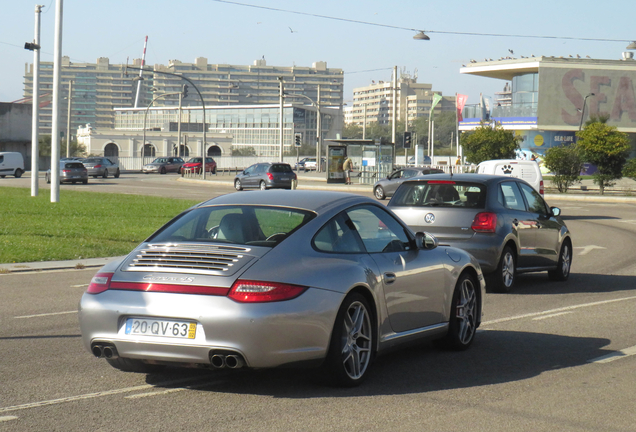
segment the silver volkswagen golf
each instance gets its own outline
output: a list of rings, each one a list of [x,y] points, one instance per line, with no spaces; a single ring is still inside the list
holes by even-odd
[[[509,292],[513,287],[517,274],[525,272],[548,271],[550,279],[564,281],[569,276],[572,259],[572,240],[569,230],[561,218],[559,208],[548,206],[541,195],[524,180],[503,176],[476,174],[434,174],[411,179],[400,186],[388,205],[413,230],[430,232],[438,238],[440,243],[463,249],[476,257],[488,279],[489,289],[498,292]]]
[[[264,368],[299,364],[321,366],[333,385],[354,386],[363,381],[376,354],[397,345],[419,339],[436,339],[452,349],[468,349],[480,324],[485,283],[477,261],[464,251],[449,247],[438,247],[434,236],[413,232],[391,212],[371,198],[338,192],[278,191],[227,194],[192,207],[166,224],[124,258],[106,265],[93,278],[79,305],[79,319],[84,346],[95,356],[124,371],[149,372],[167,366],[195,366],[213,368]]]

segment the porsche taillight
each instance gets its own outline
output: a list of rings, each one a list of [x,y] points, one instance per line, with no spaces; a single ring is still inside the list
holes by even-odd
[[[494,233],[496,229],[497,223],[497,217],[495,213],[487,212],[481,212],[476,215],[472,224],[471,227],[475,232],[490,233]]]
[[[308,287],[302,286],[272,282],[255,281],[251,280],[237,280],[232,287],[228,295],[229,298],[235,301],[243,303],[250,303],[273,302],[289,300],[296,298],[306,291]]]
[[[114,273],[97,273],[92,279],[88,287],[86,292],[90,294],[98,294],[103,292],[109,289],[110,284],[113,274]]]

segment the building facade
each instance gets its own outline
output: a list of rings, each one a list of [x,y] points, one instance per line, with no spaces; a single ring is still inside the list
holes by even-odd
[[[461,73],[502,80],[505,88],[500,102],[488,109],[481,105],[466,106],[463,111],[464,120],[458,125],[461,131],[473,130],[484,119],[496,121],[506,129],[515,131],[523,138],[521,153],[529,157],[531,153],[540,157],[549,147],[576,142],[575,134],[591,115],[609,115],[608,125],[616,126],[618,130],[629,134],[633,147],[636,135],[636,62],[631,53],[623,53],[622,59],[608,60],[571,57],[536,57],[472,63],[462,68]],[[503,103],[507,98],[511,103]]]
[[[115,128],[115,108],[128,108],[137,106],[145,108],[158,95],[169,93],[182,93],[186,81],[174,76],[158,73],[164,72],[182,75],[194,82],[204,99],[206,106],[269,104],[279,103],[279,76],[284,84],[286,102],[307,103],[307,97],[316,105],[341,107],[343,102],[343,70],[328,68],[325,61],[316,62],[310,67],[293,66],[289,67],[268,66],[264,59],[255,61],[253,65],[208,64],[207,59],[200,57],[193,63],[183,63],[177,60],[171,60],[167,66],[159,64],[147,68],[153,71],[143,73],[139,81],[139,71],[128,69],[123,64],[111,65],[108,58],[99,58],[96,63],[74,63],[67,57],[63,57],[61,71],[61,97],[63,101],[60,115],[61,129],[66,130],[69,95],[69,82],[73,81],[72,89],[70,130],[74,131],[88,123],[95,129]],[[50,134],[52,126],[52,112],[53,62],[42,62],[40,72],[40,133]],[[24,80],[24,101],[31,102],[33,95],[33,65],[26,65]],[[183,106],[201,107],[201,100],[195,88],[189,88],[188,95],[182,102]],[[155,100],[154,106],[177,107],[179,98],[178,94]],[[135,59],[131,66],[140,67],[141,59]]]
[[[348,122],[362,126],[366,123],[377,122],[381,124],[389,124],[393,115],[393,87],[392,82],[378,81],[373,81],[370,86],[353,89],[353,105],[347,118]],[[397,120],[412,122],[419,117],[428,117],[431,109],[434,94],[442,94],[438,91],[434,91],[431,84],[417,83],[417,76],[412,77],[408,74],[402,73],[397,81],[396,94],[396,108]],[[455,96],[442,96],[442,100],[435,107],[435,113],[455,110]]]
[[[181,124],[179,124],[179,107],[125,108],[115,108],[115,129],[101,129],[88,126],[81,128],[79,133],[80,143],[85,144],[88,154],[123,157],[139,157],[201,154],[201,147],[203,139],[203,108],[194,106],[181,109]],[[280,153],[280,105],[266,105],[206,106],[206,143],[204,153],[210,156],[228,156],[237,150],[265,157],[278,157]],[[317,107],[292,103],[286,103],[283,108],[283,152],[293,153],[296,133],[300,134],[302,143],[315,147],[317,136]],[[343,126],[340,107],[320,107],[322,139],[337,138]],[[178,144],[179,126],[181,131],[181,150]]]

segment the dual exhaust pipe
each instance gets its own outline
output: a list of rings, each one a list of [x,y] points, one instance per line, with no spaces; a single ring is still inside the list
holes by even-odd
[[[211,364],[214,368],[221,369],[227,367],[231,369],[236,369],[241,368],[245,366],[245,362],[242,356],[238,354],[228,354],[216,353],[210,352],[210,360]]]
[[[112,344],[101,344],[97,343],[92,345],[91,350],[94,356],[98,358],[114,359],[118,358],[118,353],[116,347]]]

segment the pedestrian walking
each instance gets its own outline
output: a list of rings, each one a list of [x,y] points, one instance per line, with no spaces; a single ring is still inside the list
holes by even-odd
[[[345,181],[347,185],[348,185],[352,184],[351,179],[351,172],[353,168],[353,163],[351,159],[347,156],[343,164],[343,168],[345,175]]]

